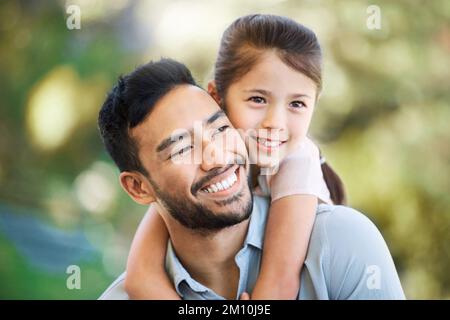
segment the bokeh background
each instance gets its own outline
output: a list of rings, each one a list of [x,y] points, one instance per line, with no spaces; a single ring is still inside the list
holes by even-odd
[[[321,146],[327,158],[344,180],[349,194],[349,205],[367,214],[381,230],[394,257],[407,297],[411,299],[450,299],[450,185],[449,180],[450,144],[450,2],[446,0],[420,1],[293,1],[207,0],[139,1],[135,0],[59,1],[23,1],[1,1],[0,15],[0,299],[96,299],[125,268],[128,249],[137,226],[146,209],[134,203],[119,187],[117,170],[103,148],[96,126],[97,114],[106,93],[120,74],[129,72],[137,65],[165,56],[185,62],[192,70],[197,80],[205,85],[212,75],[214,61],[222,32],[236,17],[251,13],[270,13],[288,16],[312,28],[317,34],[324,50],[324,89],[313,122],[312,133]],[[81,289],[69,290],[66,285],[68,265],[78,265],[81,270]],[[81,11],[81,29],[68,30],[66,7],[77,4]],[[366,24],[368,18],[367,7],[374,4],[381,9],[381,29],[370,30]]]

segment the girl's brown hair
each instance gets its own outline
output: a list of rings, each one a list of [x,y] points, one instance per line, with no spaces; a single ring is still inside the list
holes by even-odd
[[[222,37],[217,60],[215,66],[215,72],[214,77],[218,96],[222,98],[224,107],[227,91],[231,84],[246,74],[257,62],[259,57],[267,50],[273,50],[284,63],[307,76],[317,85],[317,96],[322,88],[322,76],[321,72],[322,56],[320,45],[313,31],[289,18],[280,16],[255,14],[241,17],[234,21],[225,31]],[[330,192],[331,199],[334,204],[345,204],[345,190],[341,180],[337,174],[325,161],[322,165],[322,170],[325,181]]]

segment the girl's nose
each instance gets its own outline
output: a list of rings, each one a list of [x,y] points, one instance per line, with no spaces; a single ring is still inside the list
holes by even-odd
[[[287,130],[286,129],[286,121],[287,123],[286,113],[284,109],[277,106],[273,106],[275,107],[270,107],[268,108],[265,116],[261,124],[262,128],[267,129]]]

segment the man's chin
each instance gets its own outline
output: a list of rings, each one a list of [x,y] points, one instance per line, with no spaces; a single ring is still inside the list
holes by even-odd
[[[219,231],[222,229],[236,225],[246,220],[250,217],[253,207],[253,200],[249,188],[247,193],[245,189],[240,192],[227,199],[218,201],[214,201],[210,204],[203,203],[203,206],[211,215],[207,218],[209,227],[208,228],[205,223],[200,229],[212,231]],[[191,229],[196,229],[195,227]]]
[[[251,215],[252,210],[252,206],[248,205],[250,206],[244,207],[240,206],[239,210],[234,211],[222,212],[219,213],[217,212],[214,213],[214,218],[211,219],[209,227],[197,228],[206,231],[211,231],[209,232],[219,231],[239,224],[249,219]],[[192,228],[195,230],[196,228]]]
[[[232,186],[223,192],[217,194],[200,190],[195,193],[194,197],[184,197],[172,193],[164,192],[158,189],[157,195],[162,202],[169,213],[180,223],[184,226],[192,230],[217,231],[224,228],[235,225],[245,220],[250,216],[253,206],[252,195],[249,188],[248,181],[248,177],[245,169],[241,170],[242,166],[239,166],[237,170],[237,179]]]

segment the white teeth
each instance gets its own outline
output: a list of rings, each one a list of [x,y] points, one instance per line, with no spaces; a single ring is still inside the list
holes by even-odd
[[[235,173],[232,173],[229,177],[221,181],[211,185],[205,188],[203,188],[204,191],[208,193],[213,193],[224,190],[228,189],[232,186],[233,186],[236,181],[237,181],[237,177]]]
[[[276,147],[280,145],[281,145],[281,141],[268,141],[267,139],[261,138],[257,138],[258,142],[266,147]]]

